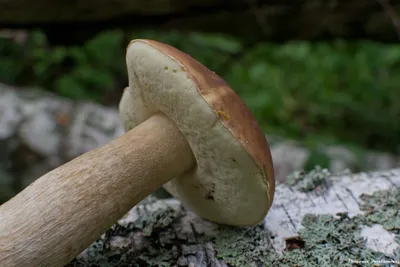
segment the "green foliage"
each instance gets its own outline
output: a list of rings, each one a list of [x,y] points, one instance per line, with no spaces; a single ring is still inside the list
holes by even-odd
[[[395,85],[400,84],[394,62],[400,62],[400,58],[394,51],[400,52],[400,47],[391,47],[370,43],[352,44],[341,42],[330,44],[318,43],[320,44],[291,43],[278,47],[266,44],[259,45],[233,66],[231,72],[227,75],[227,79],[238,88],[246,88],[246,91],[238,89],[244,98],[252,107],[254,113],[260,118],[267,129],[276,128],[284,129],[290,135],[306,138],[313,135],[335,136],[347,141],[358,142],[368,147],[383,149],[392,146],[391,150],[399,152],[398,141],[400,130],[400,123],[397,119],[400,115],[400,92]]]
[[[23,64],[24,58],[23,47],[15,45],[11,40],[7,39],[0,39],[0,81],[8,83],[15,83],[19,75],[24,67]]]
[[[364,147],[400,153],[400,92],[397,88],[400,84],[400,46],[364,42],[352,43],[339,40],[331,43],[318,43],[294,42],[283,44],[258,43],[252,46],[240,40],[220,34],[209,34],[147,31],[143,32],[127,33],[120,30],[114,30],[101,33],[81,46],[65,47],[50,47],[43,33],[35,32],[30,34],[29,42],[24,45],[17,45],[8,40],[0,40],[0,81],[15,84],[40,86],[61,95],[76,99],[85,99],[104,102],[110,94],[120,95],[121,90],[127,83],[125,64],[125,48],[131,38],[149,38],[168,43],[190,54],[211,69],[221,75],[246,102],[265,131],[313,143],[318,140],[328,143],[342,142],[359,144]]]
[[[9,40],[2,40],[0,44],[4,48],[0,50],[0,80],[4,82],[28,85],[34,85],[41,86],[60,95],[75,99],[85,99],[101,101],[104,93],[111,90],[115,90],[118,84],[118,80],[125,76],[123,33],[122,31],[111,31],[99,34],[97,37],[87,42],[81,47],[77,46],[67,47],[52,47],[48,46],[46,36],[40,32],[35,32],[31,33],[28,43],[24,46],[11,45]]]
[[[329,168],[330,166],[330,161],[331,161],[330,157],[321,151],[316,149],[310,149],[310,155],[309,155],[307,160],[304,165],[304,170],[307,171],[311,171],[315,166],[319,166],[323,168]]]

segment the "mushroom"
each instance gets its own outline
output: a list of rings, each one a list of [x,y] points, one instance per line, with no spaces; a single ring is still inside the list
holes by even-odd
[[[119,106],[120,114],[126,133],[120,137],[101,147],[84,154],[42,176],[9,201],[0,206],[0,261],[4,267],[15,266],[62,266],[68,263],[95,240],[142,199],[162,186],[200,216],[213,222],[241,227],[254,225],[263,220],[273,201],[275,185],[272,160],[268,144],[254,117],[243,102],[224,80],[188,55],[168,45],[156,41],[139,39],[131,41],[127,49],[126,60],[130,86],[125,88]]]

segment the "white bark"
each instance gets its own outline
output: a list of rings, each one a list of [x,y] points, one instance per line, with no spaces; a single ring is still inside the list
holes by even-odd
[[[125,216],[97,242],[83,252],[70,266],[105,266],[146,266],[233,266],[237,267],[250,266],[292,266],[289,261],[295,259],[300,266],[350,266],[354,262],[369,261],[362,267],[385,261],[391,266],[400,263],[400,214],[399,198],[400,194],[400,168],[384,172],[362,173],[351,175],[331,176],[326,171],[316,170],[302,177],[321,184],[314,189],[302,190],[300,185],[281,184],[277,186],[275,201],[264,222],[258,226],[242,229],[219,226],[202,219],[183,207],[179,201],[174,199],[160,200],[149,198],[133,209]],[[356,225],[349,230],[366,238],[366,242],[357,243],[357,239],[351,235],[349,240],[343,238],[337,245],[342,247],[336,250],[335,257],[341,259],[336,261],[328,256],[335,249],[335,238],[331,243],[329,234],[326,238],[327,242],[324,246],[317,242],[313,243],[311,238],[301,231],[308,227],[309,235],[321,235],[341,229],[348,226]],[[326,224],[305,225],[300,224],[307,214],[328,214],[334,217],[320,217],[328,222],[332,221],[335,228],[329,228]],[[285,239],[299,235],[299,230],[301,239],[307,242],[304,248],[287,251]],[[382,205],[373,210],[362,207],[366,202],[365,194],[370,195],[382,192],[383,196],[375,196]],[[380,217],[381,212],[394,212],[392,217]],[[380,223],[373,219],[373,214],[379,217]],[[322,252],[321,247],[327,246],[327,252]],[[337,237],[345,236],[346,232],[341,232]],[[349,219],[345,216],[339,214],[348,212]],[[392,199],[383,197],[391,195]],[[351,244],[346,248],[345,242]]]

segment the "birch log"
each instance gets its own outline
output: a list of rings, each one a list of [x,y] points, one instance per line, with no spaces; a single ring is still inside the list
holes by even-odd
[[[0,83],[0,204],[10,198],[39,177],[66,162],[84,153],[106,144],[124,133],[116,107],[107,107],[84,101],[74,101],[47,93],[45,91],[29,88],[20,88]],[[352,171],[363,170],[382,170],[400,167],[400,157],[388,154],[364,151],[357,151],[341,146],[321,146],[317,150],[317,156],[328,162],[328,167],[331,172],[341,171],[347,168]],[[278,182],[284,181],[287,176],[294,171],[303,169],[305,165],[310,165],[308,160],[315,157],[314,152],[297,142],[267,135],[274,161],[275,175]]]
[[[246,228],[234,228],[217,225],[201,219],[174,199],[158,200],[150,197],[134,208],[97,241],[78,256],[68,267],[77,266],[185,266],[212,267],[281,266],[397,266],[400,262],[400,168],[381,172],[331,176],[327,170],[317,168],[308,174],[295,173],[287,183],[278,185],[274,203],[264,222],[254,227]]]

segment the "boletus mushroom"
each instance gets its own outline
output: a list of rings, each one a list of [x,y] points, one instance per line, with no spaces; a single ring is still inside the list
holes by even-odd
[[[0,261],[2,267],[19,266],[64,266],[93,242],[136,204],[162,185],[186,206],[204,218],[217,223],[242,227],[254,225],[263,220],[273,201],[275,185],[272,160],[268,144],[254,117],[244,103],[223,79],[188,55],[168,45],[156,41],[138,39],[131,42],[127,49],[126,57],[129,85],[123,92],[119,108],[126,134],[99,148],[84,154],[44,175],[0,207]]]

